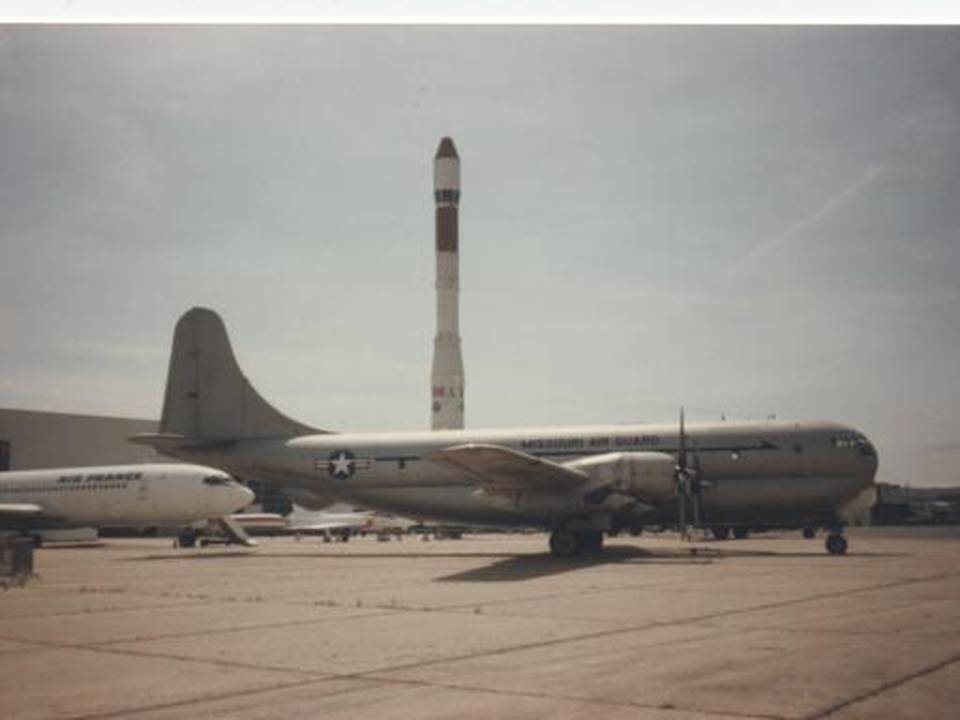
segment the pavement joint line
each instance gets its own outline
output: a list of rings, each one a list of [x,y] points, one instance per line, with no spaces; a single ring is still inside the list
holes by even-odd
[[[704,627],[726,628],[746,633],[767,632],[779,632],[795,634],[810,634],[851,637],[874,637],[879,636],[888,638],[905,637],[942,637],[943,633],[925,632],[910,632],[890,631],[886,632],[874,630],[848,630],[829,628],[774,626],[726,626],[709,622],[695,623]]]
[[[576,597],[585,595],[635,590],[644,591],[650,590],[656,591],[665,589],[674,592],[690,594],[702,594],[703,591],[686,589],[687,588],[670,589],[670,585],[681,584],[685,581],[679,578],[656,583],[646,584],[633,584],[610,587],[594,588],[576,592],[545,594],[537,596],[536,600],[547,599],[555,599],[567,597]],[[478,603],[460,603],[448,605],[440,605],[431,610],[436,611],[456,611],[475,608],[478,604],[483,606],[504,605],[519,602],[530,602],[530,598],[519,600],[512,598],[501,599]],[[744,576],[755,579],[757,575],[777,574],[780,569],[771,569],[760,573],[743,573]],[[920,581],[944,579],[954,576],[960,576],[959,573],[946,573],[941,576],[931,576]],[[851,591],[869,590],[875,586],[868,586],[859,588],[852,588]],[[779,592],[768,594],[780,597],[787,593]],[[729,581],[732,577],[725,575],[724,579]],[[885,586],[876,586],[884,590]],[[910,583],[913,579],[907,579]]]
[[[836,597],[843,597],[871,590],[895,587],[914,582],[924,582],[923,578],[900,581],[895,581],[875,586],[843,591],[836,593],[826,593],[785,601],[725,611],[671,621],[661,621],[632,626],[608,629],[560,638],[554,638],[465,654],[460,656],[450,656],[396,666],[376,669],[355,674],[349,677],[364,677],[384,673],[420,669],[442,663],[453,663],[535,649],[602,638],[610,636],[646,631],[651,629],[687,625],[695,625],[703,621],[769,609],[785,607]]]
[[[425,681],[386,679],[377,679],[377,682],[457,690],[469,692],[553,700],[561,700],[589,705],[635,708],[645,710],[657,710],[663,712],[698,713],[717,717],[736,718],[747,720],[788,720],[788,716],[744,713],[688,707],[671,704],[660,704],[642,703],[626,700],[621,701],[579,697],[564,694],[492,688],[456,684],[436,683]]]
[[[619,586],[611,588],[598,588],[570,593],[559,593],[553,594],[548,597],[574,597],[579,595],[620,590],[628,590],[636,588],[644,590],[658,588],[662,589],[685,582],[680,578],[672,578],[661,582],[638,585],[634,584]],[[202,596],[197,599],[197,603],[210,602],[263,602],[297,606],[302,605],[308,605],[312,603],[296,602],[258,598],[227,598],[212,596]],[[85,591],[91,594],[127,594],[142,597],[154,597],[153,593],[131,591],[125,588],[103,590],[99,592],[93,591]],[[736,574],[752,579],[767,574],[776,574],[780,568],[756,569],[752,568],[744,572]],[[592,564],[587,563],[577,569],[590,570],[617,569],[625,563],[606,563]],[[461,605],[441,606],[434,608],[424,608],[435,611],[441,611],[447,609],[469,608],[475,606],[474,602]],[[381,588],[396,589],[395,585],[387,584],[370,588],[362,588],[364,593],[373,592]],[[160,595],[174,599],[186,597],[192,597],[190,593]],[[511,598],[497,601],[491,601],[483,604],[504,603],[515,602]],[[105,612],[113,610],[109,609],[90,611],[73,611],[64,614],[71,614],[75,612]],[[675,591],[694,593],[698,591],[686,590],[681,587]],[[350,607],[346,604],[328,603],[332,606],[343,607]],[[129,610],[134,611],[138,608],[119,608],[115,610]],[[713,565],[713,561],[699,563]],[[725,574],[724,578],[728,581],[731,577]],[[347,555],[335,557],[352,557]],[[80,593],[85,593],[81,588]],[[723,559],[722,555],[717,559]],[[189,604],[183,603],[183,607]]]
[[[188,707],[227,699],[338,681],[345,681],[419,687],[438,688],[468,692],[550,700],[560,700],[586,705],[634,708],[644,710],[657,710],[662,712],[695,713],[718,717],[764,720],[784,720],[789,716],[732,712],[674,705],[669,706],[623,701],[601,700],[553,693],[500,689],[411,679],[383,677],[378,673],[395,672],[400,668],[385,668],[378,671],[325,675],[271,686],[185,699],[156,705],[122,709],[111,713],[100,713],[76,716],[69,720],[91,720],[98,717],[111,718],[179,707]],[[308,671],[205,660],[199,660],[203,662],[257,670],[303,673]],[[941,668],[959,659],[960,655],[916,673],[888,685],[892,687]],[[832,707],[823,714],[810,716],[810,720],[815,720],[850,704],[883,692],[886,687]],[[702,636],[678,641],[674,639],[652,644],[651,647],[703,640]],[[364,687],[353,687],[322,695],[328,697],[362,691]],[[165,659],[197,661],[197,658],[165,655],[158,656]],[[705,636],[712,637],[725,634],[719,631]],[[151,657],[157,657],[150,653],[130,652]],[[418,665],[435,664],[435,660]],[[475,653],[474,657],[490,653]]]
[[[26,646],[21,648],[12,648],[0,651],[0,657],[4,657],[19,654],[29,654],[31,655],[42,652],[46,652],[57,649],[54,647],[41,647],[28,643],[20,641],[16,641],[9,638],[3,638],[7,641],[20,643]]]
[[[208,596],[197,598],[187,594],[163,594],[159,596],[177,601],[190,596],[191,602],[175,602],[126,607],[111,607],[79,610],[33,615],[20,613],[3,619],[36,619],[117,612],[132,612],[155,609],[172,609],[218,603],[245,603],[270,604],[297,607],[329,607],[343,609],[355,609],[354,604],[331,601],[288,601],[269,599],[239,599]],[[637,590],[642,591],[662,589],[680,581],[671,579],[663,582],[639,584],[635,583],[610,587],[594,587],[582,591],[560,592],[537,596],[537,600],[568,598],[604,593]],[[420,607],[400,605],[386,607],[371,605],[382,609],[427,612],[466,611],[476,607],[477,603],[460,603],[431,607]],[[128,595],[136,597],[157,597],[152,593],[131,591],[124,589],[98,591],[80,590],[77,595]],[[515,597],[479,603],[485,606],[503,605],[519,602]],[[397,590],[395,585],[385,585],[381,587]],[[744,573],[745,576],[754,577],[757,573]],[[374,591],[364,587],[363,592],[368,593]],[[340,619],[347,621],[361,616]],[[692,592],[696,591],[677,590],[677,592]]]
[[[311,677],[317,680],[329,680],[340,676],[322,672],[291,667],[280,667],[209,658],[197,657],[167,653],[160,653],[141,650],[104,647],[95,644],[75,643],[58,643],[36,640],[17,640],[20,642],[54,650],[58,649],[87,651],[96,653],[164,660],[168,660],[236,669],[278,673],[288,673]]]
[[[24,641],[18,638],[9,638],[13,642],[36,645],[38,650],[76,647],[96,652],[113,652],[178,661],[226,665],[264,672],[281,672],[306,676],[299,680],[278,684],[272,687],[261,687],[249,691],[229,692],[212,697],[196,697],[163,704],[158,708],[167,707],[187,706],[204,702],[214,702],[220,699],[285,689],[303,685],[317,684],[339,680],[373,683],[403,682],[458,689],[456,685],[447,686],[440,683],[377,677],[376,673],[393,672],[397,668],[387,668],[342,675],[332,675],[293,668],[250,665],[191,657],[120,650],[79,645],[44,645],[36,641]],[[954,578],[960,573],[949,572],[934,575],[902,578],[897,580],[808,597],[795,598],[782,602],[767,603],[701,617],[705,619],[744,614],[775,607],[782,607],[834,597],[842,597],[869,592],[875,592],[897,587]],[[956,655],[935,665],[925,668],[884,684],[880,687],[838,703],[807,717],[811,720],[827,717],[850,705],[869,699],[913,680],[948,666],[960,659],[960,655]],[[717,627],[694,618],[681,618],[677,620],[646,624],[589,634],[579,637],[561,638],[535,644],[552,645],[594,637],[603,637],[615,632],[639,632],[650,628],[701,624],[706,627]],[[398,607],[387,612],[353,616],[357,619],[379,615],[386,615],[406,612],[443,612],[446,608],[473,607],[477,605],[506,604],[526,601],[522,598],[518,600],[505,599],[488,602],[458,604],[431,609]],[[423,667],[435,665],[440,662],[455,662],[459,659],[468,659],[490,655],[507,654],[516,650],[523,651],[525,647],[519,646],[515,648],[503,648],[492,651],[482,651],[463,658],[445,658],[429,660],[419,663],[413,663],[412,667]],[[213,605],[230,602],[221,598],[207,597],[196,602],[159,605],[166,609],[186,608],[204,604]],[[147,708],[133,708],[112,713],[78,716],[82,718],[105,717],[115,717],[151,711]],[[573,597],[608,592],[611,588],[594,588],[570,593],[557,593],[559,597],[568,596]],[[633,705],[639,708],[700,712],[710,712],[691,708],[665,708],[657,706]],[[143,607],[108,608],[99,612],[133,612],[148,608]],[[654,584],[658,591],[681,583],[678,579]],[[731,575],[757,577],[777,571],[772,569],[764,572],[737,573]],[[461,689],[482,692],[510,692],[465,686]],[[653,589],[650,584],[624,586],[624,590],[639,589]],[[727,717],[777,717],[770,716],[728,713]],[[247,628],[231,628],[223,632],[232,632],[258,629],[252,626]],[[567,699],[577,702],[593,702],[582,698],[567,698],[556,696],[560,699]],[[530,693],[531,697],[555,697],[548,694]],[[362,691],[362,687],[342,690],[348,692]],[[62,615],[85,614],[81,612],[56,613]],[[304,622],[328,622],[329,618]],[[107,642],[137,642],[137,640],[119,640]],[[265,600],[275,606],[279,603],[275,600]],[[311,603],[282,603],[289,605],[301,605]],[[333,607],[350,607],[345,604]],[[9,652],[21,652],[18,648]],[[834,564],[834,568],[839,569],[839,564]],[[674,592],[685,592],[679,588]],[[346,621],[353,618],[339,618]],[[299,624],[299,620],[289,624]],[[727,632],[731,631],[728,625]]]
[[[314,678],[240,691],[190,698],[147,706],[128,708],[107,713],[98,713],[71,717],[66,720],[92,720],[96,718],[112,718],[174,708],[200,705],[238,697],[250,696],[283,690],[335,682],[351,682],[360,685],[322,694],[322,699],[364,691],[371,685],[381,685],[452,690],[489,695],[520,697],[547,700],[560,700],[588,706],[622,707],[665,712],[688,713],[692,712],[718,718],[738,718],[742,720],[787,720],[788,716],[750,713],[744,713],[677,706],[672,704],[654,704],[580,697],[554,693],[512,690],[399,678],[379,677],[356,673]],[[676,642],[665,641],[656,645],[676,644]]]
[[[103,718],[115,718],[149,712],[154,712],[209,702],[215,702],[232,698],[247,697],[262,693],[292,689],[330,681],[333,679],[318,679],[314,678],[275,684],[276,685],[224,692],[199,697],[187,698],[150,705],[124,708],[113,711],[91,713],[82,715],[70,716],[63,720],[99,720]],[[334,692],[323,697],[330,697],[342,693]]]
[[[846,708],[858,703],[877,697],[890,690],[895,689],[910,682],[943,669],[954,663],[960,661],[960,653],[956,653],[946,659],[903,676],[897,679],[886,682],[873,689],[834,704],[813,714],[806,716],[803,720],[818,720],[829,717]]]
[[[286,667],[265,666],[238,662],[129,649],[124,649],[89,643],[65,644],[0,636],[0,639],[6,639],[21,643],[152,658],[177,660],[228,667],[275,672],[292,672],[350,679],[362,679],[379,674],[419,669],[442,663],[462,662],[484,657],[489,657],[617,635],[642,632],[656,628],[689,625],[696,625],[704,621],[769,609],[785,607],[829,598],[842,597],[873,590],[890,588],[935,579],[941,575],[950,575],[959,573],[940,574],[936,576],[909,578],[888,583],[833,593],[823,593],[812,596],[773,603],[764,604],[675,620],[644,623],[640,625],[611,628],[559,638],[554,638],[460,655],[448,656],[396,666],[383,667],[344,675],[331,674]],[[231,632],[241,632],[245,629],[233,628]]]
[[[11,620],[23,620],[46,619],[60,617],[69,617],[75,615],[85,615],[125,612],[133,612],[141,610],[152,610],[170,608],[190,607],[209,603],[209,600],[197,600],[192,602],[174,603],[158,603],[147,605],[124,607],[108,607],[67,611],[52,613],[43,613],[37,614],[19,613],[11,615],[4,615],[0,622]]]
[[[908,578],[891,582],[859,587],[833,593],[826,593],[803,598],[796,598],[729,610],[716,614],[679,619],[667,622],[666,625],[694,624],[707,620],[759,610],[772,609],[810,601],[817,601],[835,597],[839,598],[858,593],[887,589],[898,586],[938,580],[954,575],[960,576],[960,573],[947,573],[919,578]],[[530,602],[530,598],[521,600],[508,599],[486,602],[463,603],[436,607],[430,612],[449,612],[462,613],[478,606],[503,605],[519,602],[523,603]],[[591,594],[611,592],[610,588],[602,588],[573,593],[559,594],[548,596],[536,596],[538,601],[545,597],[554,599],[562,597],[574,597]],[[620,627],[624,631],[642,630],[652,627],[662,626],[662,623],[652,623],[647,625]],[[532,617],[544,619],[540,616],[528,616],[521,614],[508,614],[499,616],[514,618]],[[570,619],[589,622],[590,618],[548,618],[552,619]],[[629,590],[641,586],[626,586],[612,591]]]
[[[316,618],[276,622],[237,627],[220,628],[155,635],[113,639],[88,643],[92,646],[107,649],[112,645],[139,642],[153,642],[153,641],[234,633],[240,631],[275,629],[304,625],[325,624],[344,620],[363,619],[382,617],[399,614],[397,610],[379,610],[359,614],[346,618],[337,617],[329,618]]]

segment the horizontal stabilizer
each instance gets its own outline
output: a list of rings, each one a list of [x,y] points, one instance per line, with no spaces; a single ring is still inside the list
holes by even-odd
[[[481,444],[468,444],[452,447],[430,454],[425,459],[454,467],[466,473],[475,480],[487,491],[495,493],[507,493],[527,489],[532,489],[562,492],[584,485],[589,479],[586,474],[578,470],[502,446]]]
[[[139,433],[127,437],[127,440],[133,443],[152,447],[160,450],[187,446],[189,444],[187,438],[183,434],[167,433]]]
[[[254,548],[257,544],[236,521],[229,517],[222,517],[217,519],[219,526],[226,536],[233,542]]]

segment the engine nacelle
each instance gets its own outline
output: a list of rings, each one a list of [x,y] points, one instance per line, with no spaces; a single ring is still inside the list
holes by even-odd
[[[646,503],[656,503],[668,500],[676,495],[675,466],[676,462],[672,455],[658,452],[614,452],[585,458],[568,463],[567,466],[586,473],[592,478],[590,485],[594,487],[604,487],[635,498]]]

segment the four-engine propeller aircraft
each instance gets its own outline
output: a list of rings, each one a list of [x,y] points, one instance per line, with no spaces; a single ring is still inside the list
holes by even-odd
[[[877,467],[877,451],[862,433],[841,423],[780,421],[703,423],[671,425],[612,425],[593,427],[369,433],[337,433],[316,429],[287,418],[266,402],[240,372],[220,316],[209,309],[193,308],[181,317],[175,331],[159,433],[133,437],[165,454],[272,481],[300,504],[326,505],[332,498],[405,516],[471,525],[540,526],[551,529],[550,549],[558,557],[601,550],[604,529],[662,524],[686,528],[688,522],[709,527],[818,526],[831,528],[826,547],[834,555],[846,552],[840,509],[872,485]]]
[[[221,471],[194,464],[142,464],[0,472],[0,530],[12,530],[33,535],[35,542],[40,542],[39,530],[84,527],[129,527],[186,526],[201,520],[216,519],[238,542],[251,543],[245,534],[229,523],[228,516],[250,504],[254,497],[252,492]],[[195,538],[194,531],[187,529],[181,533],[181,544],[192,545]]]

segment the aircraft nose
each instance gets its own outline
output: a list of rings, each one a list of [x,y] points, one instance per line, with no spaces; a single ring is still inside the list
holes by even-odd
[[[869,439],[865,439],[865,441],[859,449],[861,456],[865,458],[872,471],[875,472],[878,466],[878,454],[875,446]]]
[[[231,502],[232,508],[231,512],[236,512],[248,506],[254,501],[255,497],[254,493],[248,488],[237,484],[231,491]]]
[[[864,436],[859,444],[857,449],[861,460],[865,468],[862,477],[864,487],[873,487],[875,484],[875,479],[879,464],[878,459],[878,455],[876,447],[869,439]]]

